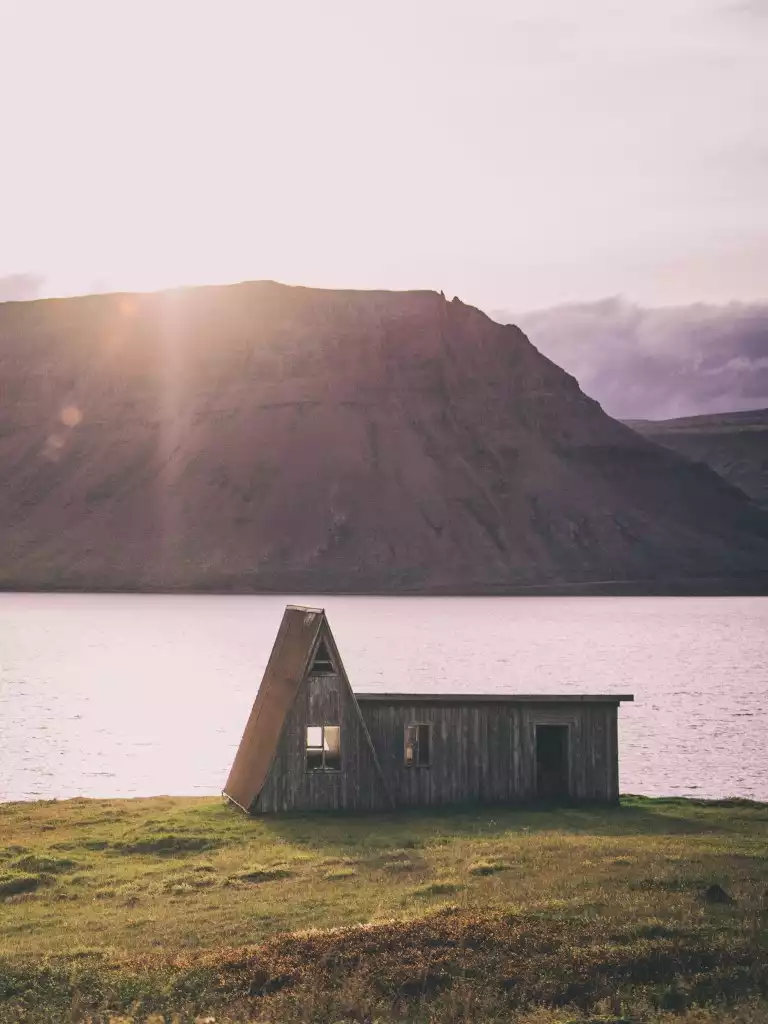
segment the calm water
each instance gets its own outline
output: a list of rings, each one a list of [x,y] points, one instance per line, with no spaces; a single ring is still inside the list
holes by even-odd
[[[634,692],[636,703],[620,710],[621,791],[655,795],[744,796],[768,801],[768,598],[349,598],[302,599],[325,606],[353,686],[358,689],[550,692]],[[275,597],[36,595],[0,595],[0,800],[64,797],[218,793],[222,788],[287,599]]]

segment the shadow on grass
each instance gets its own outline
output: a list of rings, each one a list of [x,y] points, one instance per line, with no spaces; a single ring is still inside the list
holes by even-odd
[[[641,836],[733,834],[763,836],[768,828],[768,805],[737,800],[703,801],[625,797],[617,806],[544,806],[513,808],[499,806],[405,809],[389,814],[359,814],[339,812],[298,812],[258,817],[259,828],[272,836],[295,844],[317,846],[383,846],[416,847],[440,841],[441,837],[494,839],[519,834],[559,832],[567,835],[616,836]]]
[[[41,963],[0,960],[0,991],[17,1020],[75,1020],[72,1010],[76,998],[82,1011],[136,1012],[139,1020],[152,1013],[195,1015],[234,1008],[238,1019],[283,1020],[374,1020],[374,1014],[348,1014],[342,1004],[359,1006],[361,1001],[380,1006],[375,1018],[389,1020],[511,1020],[514,1009],[533,1005],[577,1007],[586,1011],[619,993],[631,1005],[640,994],[655,1007],[682,1011],[696,1005],[731,1003],[768,994],[768,967],[759,947],[748,935],[723,936],[718,932],[682,933],[675,929],[636,935],[631,930],[617,934],[609,946],[602,921],[547,920],[529,915],[450,913],[403,921],[274,936],[256,947],[211,949],[181,960],[146,950],[114,963],[101,963],[90,955]],[[425,1014],[440,993],[454,989],[471,993],[490,993],[494,999],[494,1016]],[[289,1017],[287,1004],[268,1000],[283,990],[295,1007]],[[337,1000],[332,1012],[317,1014],[320,998]]]

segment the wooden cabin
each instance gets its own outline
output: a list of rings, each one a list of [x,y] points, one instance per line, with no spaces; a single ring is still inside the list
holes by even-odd
[[[617,723],[618,703],[634,699],[629,695],[565,695],[381,693],[353,692],[323,609],[288,605],[223,793],[247,813],[318,809],[382,810],[399,807],[478,803],[512,804],[535,801],[616,802],[619,794]]]

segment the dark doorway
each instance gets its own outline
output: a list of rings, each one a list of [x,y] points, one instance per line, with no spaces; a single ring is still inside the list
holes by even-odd
[[[563,800],[568,798],[568,725],[536,725],[536,790],[538,798],[544,800]]]

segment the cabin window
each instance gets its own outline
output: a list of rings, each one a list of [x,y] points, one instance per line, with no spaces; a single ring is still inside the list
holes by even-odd
[[[306,768],[307,772],[340,771],[341,767],[340,746],[340,726],[325,725],[323,726],[311,726],[306,728]]]
[[[431,756],[431,725],[419,723],[407,725],[405,729],[405,767],[429,767]]]
[[[310,674],[317,675],[322,675],[335,674],[335,668],[332,661],[325,641],[321,640],[316,651],[312,666],[310,670]]]

